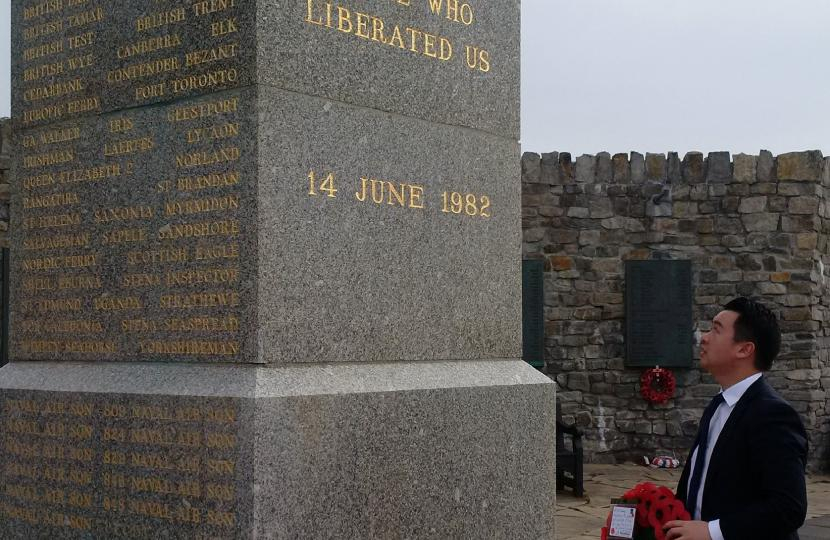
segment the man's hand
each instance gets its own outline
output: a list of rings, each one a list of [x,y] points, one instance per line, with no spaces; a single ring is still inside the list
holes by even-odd
[[[708,523],[703,521],[682,521],[676,520],[665,523],[664,529],[667,533],[666,540],[712,540],[709,532]]]

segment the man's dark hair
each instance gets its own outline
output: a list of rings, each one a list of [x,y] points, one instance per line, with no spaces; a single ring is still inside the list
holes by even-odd
[[[725,310],[736,312],[739,315],[734,324],[734,342],[746,341],[755,343],[755,368],[761,371],[769,370],[780,349],[781,336],[776,316],[771,310],[759,302],[743,297],[738,297],[723,306]]]

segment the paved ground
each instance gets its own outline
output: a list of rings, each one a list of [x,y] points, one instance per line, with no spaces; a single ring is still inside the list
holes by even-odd
[[[641,481],[649,481],[675,489],[681,473],[681,469],[655,469],[634,465],[585,465],[585,481],[586,495],[584,499],[578,499],[573,496],[571,491],[559,492],[557,496],[557,540],[597,540],[607,517],[611,498],[617,497]],[[800,532],[801,540],[830,540],[830,475],[815,475],[808,478],[808,520]]]

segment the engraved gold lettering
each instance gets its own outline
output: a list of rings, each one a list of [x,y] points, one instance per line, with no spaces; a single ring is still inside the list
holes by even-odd
[[[73,50],[90,46],[94,43],[96,32],[88,32],[74,36],[71,36],[67,38],[68,45],[70,50]]]
[[[121,321],[121,328],[123,332],[128,333],[151,332],[155,332],[157,329],[156,321],[144,319],[129,319]]]
[[[53,13],[61,10],[64,8],[64,4],[63,0],[46,0],[32,6],[23,8],[23,17],[26,21]]]
[[[235,194],[222,196],[205,198],[192,200],[170,201],[165,204],[165,216],[185,215],[201,213],[221,212],[234,211],[239,209],[239,196]]]
[[[55,249],[61,249],[82,248],[89,247],[90,241],[90,233],[79,233],[77,234],[66,234],[47,236],[29,236],[23,239],[23,249],[27,251],[31,251]]]
[[[75,192],[68,192],[66,193],[56,193],[47,195],[39,196],[23,197],[23,209],[44,208],[49,208],[54,207],[75,205],[80,204],[80,200]]]
[[[63,150],[46,153],[27,156],[24,156],[23,162],[25,168],[45,167],[64,163],[75,160],[75,155],[74,150],[70,149]]]
[[[116,54],[119,59],[123,59],[139,55],[148,54],[160,50],[171,48],[179,47],[182,43],[178,34],[165,34],[160,36],[152,37],[145,39],[126,45],[117,47]]]
[[[34,39],[48,36],[49,35],[63,31],[63,19],[57,19],[52,21],[24,28],[23,31],[24,40],[28,41]]]
[[[238,32],[238,26],[237,17],[222,20],[211,24],[211,37],[218,37],[232,33]]]
[[[177,79],[173,79],[171,82],[174,93],[179,93],[207,88],[227,86],[238,81],[239,75],[235,68],[217,70],[197,75],[192,75]]]
[[[105,180],[116,177],[121,176],[122,172],[121,165],[117,163],[113,163],[82,169],[78,169],[62,171],[58,174],[58,181],[62,184],[72,183],[93,182]]]
[[[230,9],[236,7],[236,0],[202,0],[204,1],[197,2],[193,4],[193,9],[196,16],[201,16],[208,15],[213,13]]]
[[[104,155],[108,157],[124,155],[135,153],[145,152],[151,150],[155,147],[155,143],[152,137],[144,137],[135,139],[122,141],[111,143],[106,143],[104,146]]]
[[[235,356],[239,354],[240,350],[239,343],[234,341],[193,341],[143,341],[139,342],[141,354],[160,355],[205,356]]]
[[[176,107],[168,113],[168,120],[171,122],[177,122],[195,120],[225,114],[236,112],[238,111],[239,98],[236,97],[228,99],[208,102],[192,106],[180,107]]]
[[[103,21],[105,17],[105,11],[100,7],[75,14],[72,14],[67,17],[67,22],[69,27],[75,27],[82,26],[97,22]]]
[[[129,243],[138,243],[145,242],[147,238],[145,229],[141,228],[139,229],[120,229],[103,233],[101,239],[103,245],[113,245]]]
[[[112,70],[107,73],[107,81],[111,83],[121,82],[141,78],[155,76],[171,71],[178,71],[181,67],[179,57],[173,56],[132,65],[120,69]]]
[[[141,205],[143,206],[121,207],[95,210],[94,215],[96,223],[106,223],[116,221],[124,221],[152,219],[154,215],[153,208]]]
[[[226,317],[206,317],[176,318],[166,319],[164,322],[164,330],[168,332],[179,332],[183,333],[190,332],[239,332],[240,324],[238,317],[232,316]]]
[[[81,218],[80,214],[61,214],[59,215],[54,215],[31,217],[24,217],[23,222],[23,229],[54,228],[73,226],[81,225]]]
[[[218,46],[214,48],[192,51],[185,54],[185,67],[189,67],[218,61],[236,57],[239,51],[239,47],[237,43],[231,43]]]
[[[222,139],[230,138],[239,136],[240,132],[239,123],[230,123],[222,125],[203,128],[197,128],[189,130],[186,134],[187,142],[193,144],[193,143],[206,142]]]
[[[219,221],[166,225],[160,228],[158,235],[159,239],[166,239],[189,238],[219,236],[238,236],[240,232],[239,220],[224,220]]]
[[[158,250],[138,251],[132,251],[127,253],[127,261],[129,265],[150,264],[182,263],[187,261],[189,257],[187,248],[163,248]]]
[[[78,275],[58,276],[58,288],[62,290],[82,289],[86,290],[91,289],[100,289],[102,286],[102,282],[100,277],[96,275],[84,274],[76,274]]]
[[[190,286],[208,284],[215,284],[234,283],[239,281],[239,269],[235,268],[212,268],[214,269],[169,271],[166,273],[165,282],[168,287],[179,286]]]
[[[233,186],[240,184],[240,174],[237,170],[232,172],[212,173],[204,175],[196,176],[181,177],[176,180],[176,186],[178,190],[183,192],[194,191],[210,188],[215,188]]]
[[[23,96],[25,101],[31,102],[49,98],[54,98],[73,93],[81,92],[86,89],[82,80],[78,78],[70,81],[65,81],[57,82],[42,86],[31,88],[25,91]]]
[[[176,156],[176,166],[179,168],[186,168],[209,165],[220,163],[225,163],[239,160],[241,155],[239,147],[227,147],[214,151],[200,151]]]
[[[22,263],[22,269],[30,271],[41,271],[56,270],[62,268],[85,268],[98,265],[96,254],[88,255],[73,255],[45,257],[33,259],[24,259]]]
[[[93,309],[101,311],[110,311],[136,309],[141,309],[143,306],[140,298],[136,297],[119,297],[101,296],[93,300]]]
[[[233,475],[235,471],[235,461],[220,459],[208,459],[205,463],[207,473],[213,475]]]
[[[63,74],[65,68],[63,60],[44,64],[29,68],[24,69],[24,75],[23,73],[24,82],[31,82],[46,77],[55,77]]]
[[[186,309],[237,306],[240,305],[240,300],[239,293],[235,291],[224,291],[220,292],[202,292],[186,294],[179,294],[161,295],[159,301],[159,307],[167,309]]]
[[[136,21],[136,31],[141,32],[162,26],[184,21],[186,17],[186,13],[185,8],[176,8],[171,10],[157,13],[147,16],[138,18]]]
[[[23,58],[27,61],[31,61],[35,59],[62,53],[64,50],[64,43],[62,39],[60,39],[40,45],[24,49],[23,54]]]

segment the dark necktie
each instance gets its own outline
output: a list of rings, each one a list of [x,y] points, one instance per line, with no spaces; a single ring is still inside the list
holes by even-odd
[[[703,414],[695,443],[698,449],[694,465],[694,469],[689,488],[686,507],[688,512],[694,517],[696,502],[703,478],[703,472],[707,450],[710,424],[711,420],[719,405],[724,402],[723,394],[718,394],[712,400],[705,410]]]

